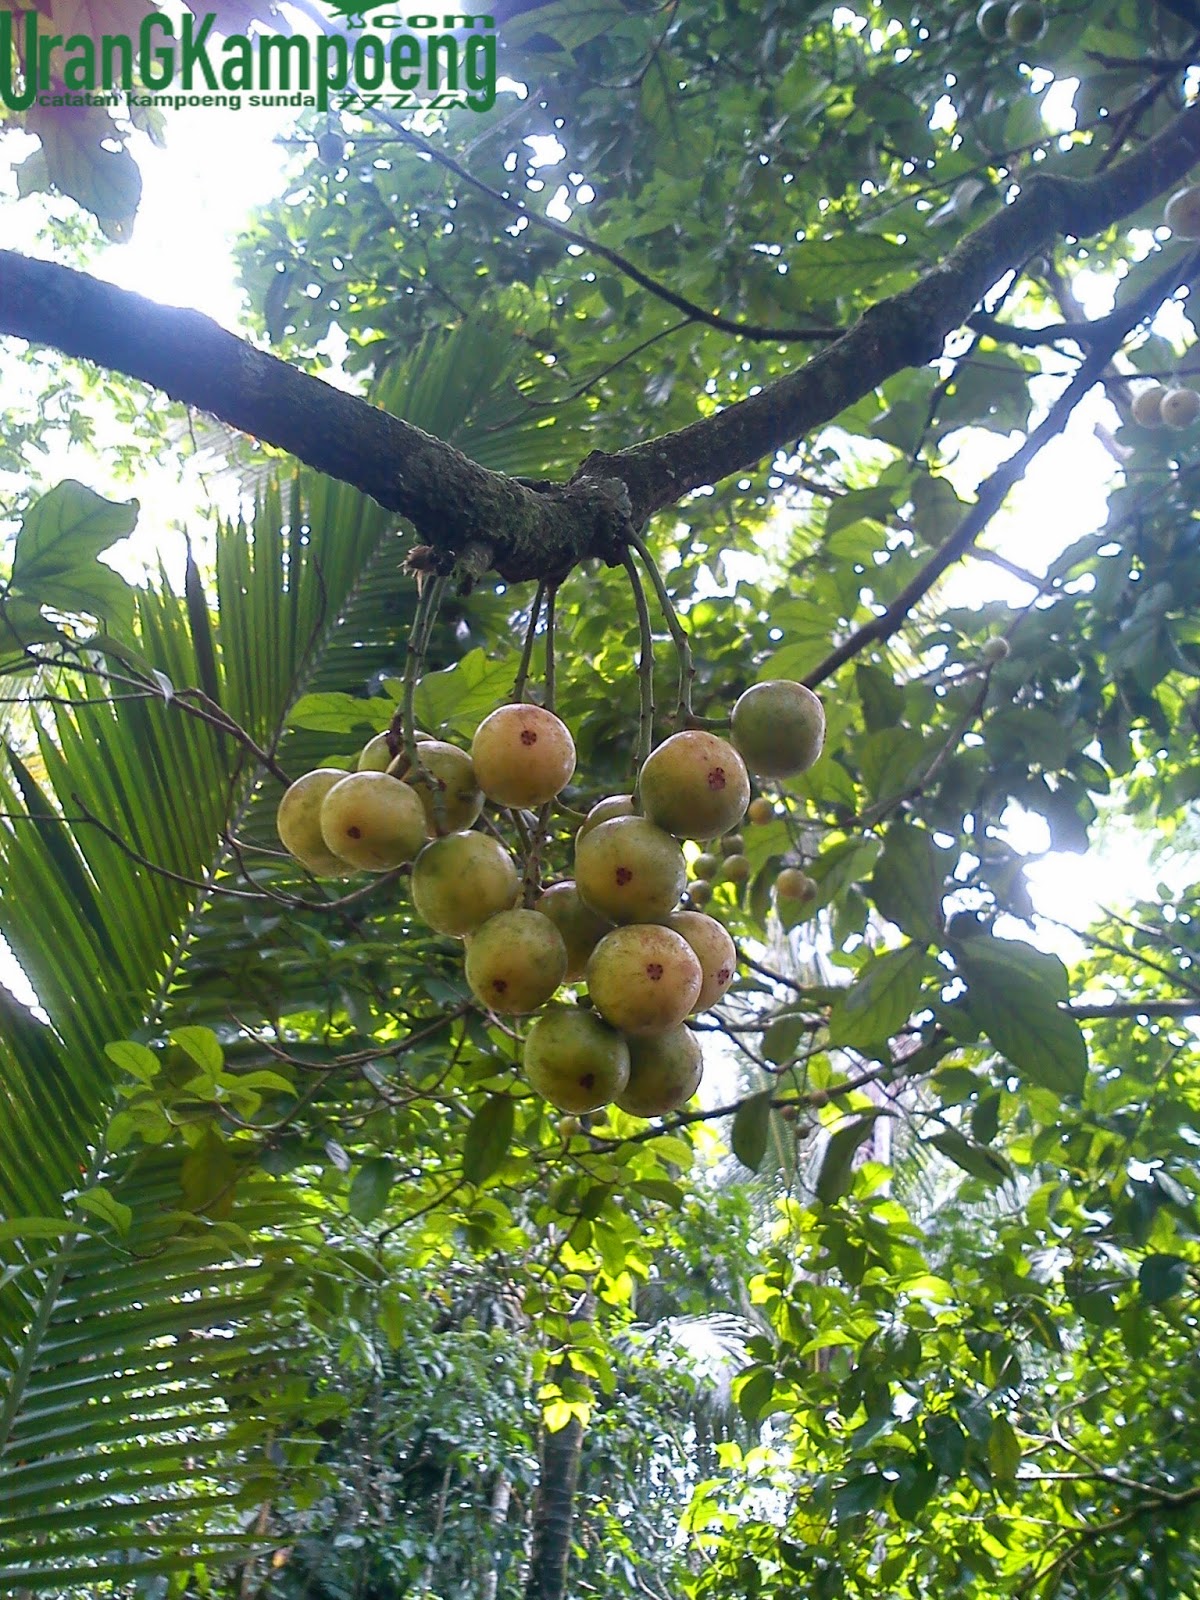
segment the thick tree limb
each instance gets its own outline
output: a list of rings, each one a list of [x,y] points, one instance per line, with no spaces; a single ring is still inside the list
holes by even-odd
[[[1200,155],[1199,106],[1190,108],[1130,158],[1087,180],[1034,176],[1019,197],[968,235],[948,257],[913,286],[871,308],[854,326],[796,371],[759,393],[683,429],[611,454],[593,453],[566,485],[528,486],[472,463],[453,447],[250,346],[194,311],[167,308],[55,264],[0,251],[0,331],[139,378],[359,489],[414,523],[423,539],[452,561],[470,544],[491,548],[494,568],[510,579],[560,576],[585,558],[617,560],[631,530],[694,490],[744,470],[818,428],[896,372],[933,359],[994,282],[1059,236],[1089,237],[1183,179]]]

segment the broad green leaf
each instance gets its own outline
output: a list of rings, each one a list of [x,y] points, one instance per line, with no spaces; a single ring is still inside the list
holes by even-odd
[[[731,1146],[740,1163],[751,1171],[757,1172],[766,1154],[770,1126],[772,1090],[767,1089],[743,1101],[734,1116],[731,1131]]]
[[[127,1233],[132,1221],[132,1211],[130,1207],[117,1200],[108,1189],[94,1185],[77,1196],[75,1202],[80,1208],[110,1224],[121,1234]]]
[[[463,1173],[468,1182],[480,1185],[497,1170],[507,1153],[512,1137],[514,1122],[514,1101],[508,1094],[492,1094],[480,1105],[467,1129],[463,1147]]]
[[[363,1163],[356,1172],[349,1189],[348,1206],[351,1214],[360,1222],[367,1223],[375,1220],[384,1210],[395,1175],[395,1166],[390,1158],[376,1157]]]
[[[1021,1462],[1022,1454],[1020,1443],[1016,1433],[1008,1419],[1003,1415],[996,1415],[993,1420],[987,1445],[988,1461],[994,1476],[1003,1482],[1014,1481]]]
[[[180,1182],[184,1206],[191,1211],[206,1214],[218,1220],[228,1217],[232,1210],[238,1174],[238,1167],[229,1145],[211,1128],[184,1159],[180,1169]]]
[[[969,1175],[992,1187],[1011,1179],[1012,1171],[1007,1161],[997,1153],[970,1140],[957,1129],[949,1128],[930,1138],[928,1142]]]
[[[958,943],[954,952],[957,965],[968,985],[966,1004],[974,1020],[1022,1078],[1063,1096],[1081,1094],[1087,1074],[1087,1047],[1079,1025],[1058,1003],[1066,998],[1066,973],[1060,960],[1021,941],[978,937]]]
[[[388,727],[395,709],[394,702],[381,699],[367,699],[340,692],[327,691],[305,695],[295,702],[289,715],[289,723],[294,728],[321,732],[346,733],[358,730],[368,733],[383,731]]]
[[[171,1041],[177,1046],[209,1077],[215,1080],[220,1073],[224,1063],[224,1054],[219,1041],[211,1029],[199,1026],[185,1026],[172,1030]]]
[[[1138,1282],[1141,1298],[1151,1304],[1161,1303],[1180,1293],[1186,1284],[1191,1264],[1185,1259],[1171,1254],[1153,1254],[1144,1258],[1139,1267]]]
[[[887,1042],[910,1018],[920,991],[926,953],[919,945],[909,944],[902,948],[871,959],[834,1009],[830,1021],[830,1039],[831,1043],[865,1046]]]
[[[951,1416],[945,1413],[929,1415],[925,1420],[923,1429],[925,1448],[941,1474],[951,1480],[956,1479],[964,1466],[968,1441],[962,1430]]]
[[[931,1461],[919,1459],[905,1464],[901,1469],[892,1491],[892,1502],[897,1515],[907,1521],[915,1521],[934,1495],[938,1480],[938,1469]]]
[[[883,850],[870,881],[872,894],[881,913],[921,944],[931,944],[939,939],[942,927],[942,899],[944,872],[933,840],[927,831],[909,822],[899,821],[888,827]]]
[[[517,670],[517,658],[509,654],[493,661],[480,649],[474,649],[448,669],[425,675],[416,686],[415,713],[420,725],[430,731],[445,729],[464,737],[472,735],[482,718],[507,699],[512,690]]]
[[[109,501],[75,480],[65,480],[43,495],[27,512],[18,533],[13,556],[12,585],[28,599],[64,612],[83,612],[126,627],[132,617],[133,595],[127,583],[116,571],[96,559],[100,553],[133,531],[139,512],[138,501],[119,503]]]
[[[145,1083],[151,1083],[161,1070],[161,1060],[146,1046],[130,1041],[119,1041],[105,1045],[105,1053],[119,1068]]]
[[[831,1134],[825,1148],[816,1182],[816,1196],[824,1204],[831,1204],[849,1191],[853,1177],[853,1164],[856,1153],[871,1133],[875,1122],[882,1112],[873,1111],[857,1117]]]

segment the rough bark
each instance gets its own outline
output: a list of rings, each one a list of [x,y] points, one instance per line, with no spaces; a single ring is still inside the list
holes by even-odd
[[[531,1556],[524,1594],[525,1600],[564,1600],[574,1520],[575,1496],[578,1482],[583,1434],[582,1424],[574,1416],[568,1424],[557,1432],[541,1431],[539,1486],[534,1508]]]
[[[855,325],[794,372],[757,394],[680,430],[612,454],[590,455],[567,484],[530,486],[485,469],[440,440],[259,350],[195,312],[161,306],[70,269],[0,250],[0,331],[136,377],[356,487],[411,521],[422,539],[450,565],[470,546],[507,578],[560,577],[584,559],[618,560],[623,544],[653,513],[787,448],[898,371],[933,359],[996,281],[1061,236],[1090,237],[1181,181],[1200,157],[1200,104],[1185,111],[1135,154],[1089,180],[1033,176],[1017,199],[983,223],[912,287],[872,307]]]

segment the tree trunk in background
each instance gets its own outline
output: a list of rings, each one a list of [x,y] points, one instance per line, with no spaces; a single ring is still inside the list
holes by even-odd
[[[583,1429],[577,1418],[573,1417],[560,1431],[552,1433],[543,1428],[540,1449],[540,1482],[534,1507],[531,1557],[524,1600],[564,1600],[567,1568],[572,1536],[575,1495],[579,1472]]]
[[[497,1476],[493,1489],[490,1506],[490,1523],[493,1530],[499,1530],[506,1523],[511,1497],[511,1482],[506,1474],[502,1472]],[[500,1569],[498,1554],[493,1560],[490,1570],[485,1574],[480,1593],[480,1600],[496,1600]]]
[[[526,1600],[564,1600],[574,1518],[575,1497],[580,1468],[583,1426],[574,1416],[567,1425],[555,1433],[541,1428],[539,1484],[534,1506],[530,1561],[524,1594]],[[595,1303],[589,1292],[575,1311],[576,1319],[590,1322],[595,1316]],[[556,1375],[559,1380],[570,1377],[578,1383],[580,1375],[564,1360]]]

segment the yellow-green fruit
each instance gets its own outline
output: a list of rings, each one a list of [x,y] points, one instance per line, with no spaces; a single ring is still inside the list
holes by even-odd
[[[712,897],[712,883],[706,879],[696,879],[688,885],[687,896],[690,906],[701,907],[709,903]]]
[[[737,853],[727,857],[724,862],[722,875],[724,880],[738,884],[743,884],[749,879],[751,869],[749,859],[743,854]]]
[[[1184,387],[1170,390],[1162,397],[1160,412],[1162,423],[1169,428],[1182,429],[1191,426],[1200,414],[1200,392]]]
[[[825,714],[819,698],[803,684],[790,680],[770,680],[750,687],[735,703],[731,716],[732,740],[751,771],[764,776],[783,777],[797,774],[810,768],[820,755],[825,735]]]
[[[678,903],[686,882],[686,862],[677,841],[645,818],[630,816],[602,822],[575,845],[575,881],[580,895],[593,910],[617,923],[645,922],[667,917]]]
[[[724,857],[742,853],[744,849],[744,836],[739,833],[729,833],[721,840],[720,847]]]
[[[428,834],[440,835],[469,829],[483,810],[484,796],[477,784],[472,760],[468,753],[449,743],[435,740],[422,741],[419,756],[420,765],[433,781],[428,781],[406,770],[403,779],[416,790],[425,814]]]
[[[1001,663],[1009,657],[1011,650],[1008,640],[1002,636],[996,635],[985,640],[981,649],[981,654],[984,661],[990,665],[995,665]]]
[[[467,935],[492,916],[513,906],[519,894],[520,878],[515,861],[498,841],[487,834],[472,831],[450,834],[428,843],[414,862],[411,889],[414,906],[425,922],[437,932],[456,936]]]
[[[332,852],[325,843],[320,827],[320,813],[323,802],[330,789],[347,776],[341,769],[319,768],[305,774],[287,789],[278,807],[276,821],[278,835],[285,848],[315,875],[336,875],[345,873],[346,863]]]
[[[797,868],[784,868],[775,880],[775,891],[778,898],[807,902],[815,898],[819,888],[814,880]]]
[[[601,822],[624,816],[636,815],[632,796],[622,794],[607,797],[596,803],[588,812],[576,835],[576,843],[589,833]]]
[[[413,860],[426,839],[424,814],[413,791],[386,773],[368,771],[349,774],[329,789],[321,806],[320,825],[326,848],[346,862],[364,871],[386,871]]]
[[[729,742],[702,730],[690,730],[673,735],[653,750],[640,771],[639,793],[642,810],[648,819],[676,837],[703,840],[715,838],[737,823],[744,814],[750,795],[749,779],[743,759]]]
[[[477,730],[470,750],[478,785],[489,799],[501,805],[524,807],[538,806],[553,799],[568,784],[576,766],[576,753],[571,735],[565,724],[552,712],[533,704],[521,703],[502,706],[486,717]]]
[[[702,973],[701,990],[692,1009],[696,1012],[708,1010],[726,993],[736,973],[737,954],[733,941],[725,928],[713,918],[697,911],[687,910],[673,914],[666,925],[685,939],[699,960]]]
[[[589,961],[586,974],[590,997],[603,1018],[623,1032],[634,1035],[661,1032],[682,1022],[695,1005],[704,978],[699,960],[686,940],[671,928],[652,924],[637,924],[619,927],[599,942]]]
[[[575,982],[583,977],[587,961],[599,940],[612,929],[613,923],[587,905],[580,894],[575,881],[567,880],[547,887],[533,907],[552,921],[562,937],[567,953],[567,964],[564,981]]]
[[[1163,425],[1162,407],[1167,391],[1163,385],[1157,383],[1138,391],[1131,404],[1131,414],[1134,421],[1142,427],[1153,428]]]
[[[559,930],[549,918],[535,910],[516,909],[500,912],[483,923],[466,941],[465,973],[472,993],[493,1011],[504,1014],[524,1014],[536,1010],[548,1000],[563,981],[567,965],[567,950]]]
[[[392,764],[393,758],[388,740],[388,734],[384,732],[373,737],[362,750],[357,763],[357,770],[362,771],[372,770],[385,771]],[[418,730],[413,734],[416,742],[431,742],[431,735]]]
[[[1186,240],[1200,240],[1200,185],[1189,185],[1174,193],[1167,202],[1164,211],[1164,221],[1176,237]]]
[[[976,13],[976,23],[980,33],[988,42],[995,43],[1003,41],[1006,36],[1006,22],[1009,5],[1009,0],[985,0]]]
[[[630,1067],[628,1083],[615,1100],[621,1110],[640,1117],[662,1116],[682,1107],[696,1092],[702,1077],[703,1065],[700,1043],[695,1034],[685,1027],[679,1026],[662,1033],[628,1040]]]
[[[747,819],[751,824],[764,825],[775,819],[776,814],[775,807],[772,802],[764,797],[760,796],[751,801],[747,814]]]
[[[1005,32],[1009,41],[1018,44],[1028,44],[1038,41],[1046,31],[1046,13],[1040,0],[1018,0],[1009,7],[1005,22]]]
[[[525,1041],[523,1061],[525,1074],[532,1087],[558,1109],[576,1115],[600,1109],[622,1091],[628,1081],[630,1060],[628,1043],[592,1011],[552,1004],[533,1022]]]

